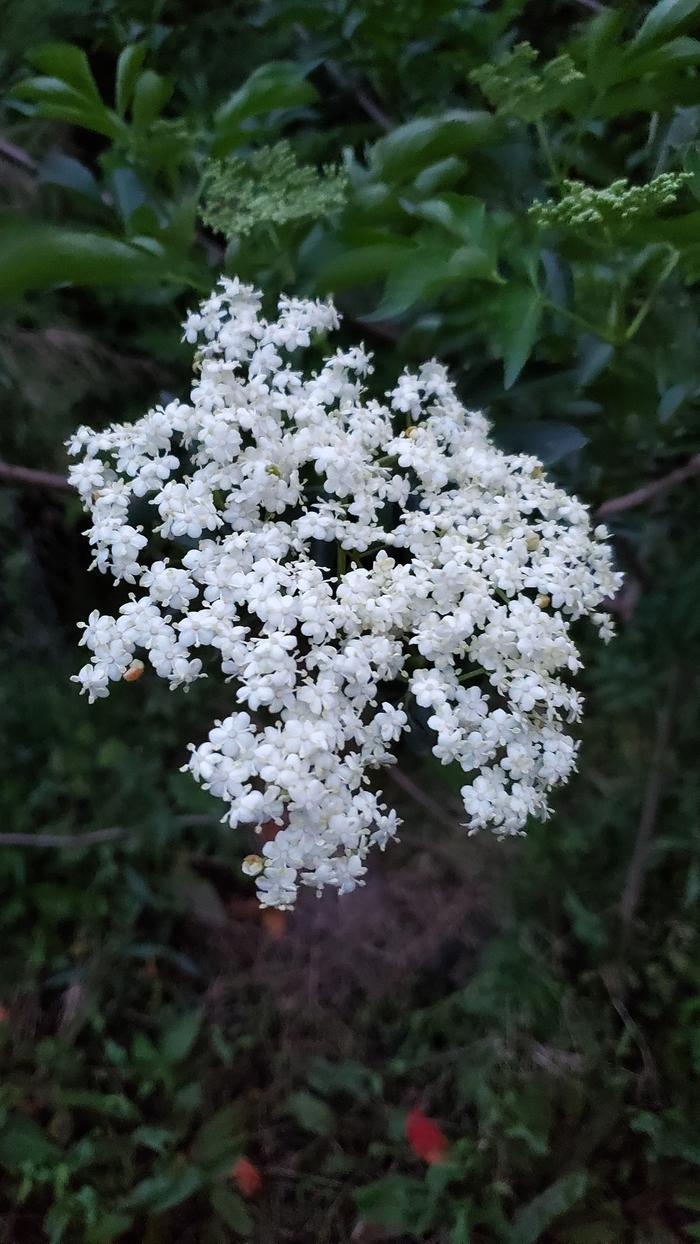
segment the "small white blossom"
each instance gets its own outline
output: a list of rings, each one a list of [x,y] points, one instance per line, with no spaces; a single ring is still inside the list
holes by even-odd
[[[225,805],[229,825],[269,826],[262,850],[242,863],[265,906],[292,907],[300,885],[346,893],[364,883],[368,850],[394,840],[400,822],[369,786],[370,771],[394,762],[393,750],[415,714],[423,715],[441,763],[458,763],[469,777],[462,794],[470,832],[489,827],[500,835],[519,834],[529,816],[548,817],[547,793],[574,770],[577,746],[564,727],[581,716],[581,699],[569,681],[581,666],[571,623],[588,615],[606,640],[613,630],[601,605],[619,586],[603,526],[592,530],[586,509],[547,479],[535,457],[503,454],[492,442],[484,415],[464,410],[442,365],[434,361],[400,377],[384,404],[364,392],[372,358],[360,347],[334,353],[308,375],[292,366],[290,355],[339,325],[333,305],[282,297],[275,321],[260,318],[261,295],[236,280],[222,279],[219,290],[185,320],[185,339],[199,348],[189,404],[175,401],[135,422],[98,431],[81,427],[69,443],[72,479],[88,512],[95,567],[135,586],[116,617],[91,612],[80,640],[93,656],[74,678],[91,701],[106,695],[111,680],[133,681],[148,664],[173,687],[186,686],[217,666],[230,686],[231,710],[190,753],[185,769]]]

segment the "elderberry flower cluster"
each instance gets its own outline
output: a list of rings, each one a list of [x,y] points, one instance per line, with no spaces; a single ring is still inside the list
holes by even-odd
[[[391,763],[398,739],[418,717],[433,735],[435,756],[464,770],[463,800],[470,831],[489,827],[501,835],[519,834],[529,816],[547,817],[549,791],[575,768],[576,743],[566,729],[581,713],[581,699],[570,681],[581,665],[570,627],[587,614],[607,639],[611,623],[598,606],[619,587],[603,527],[592,529],[585,507],[547,479],[534,456],[506,455],[491,442],[485,417],[463,409],[442,365],[433,361],[402,375],[383,403],[365,392],[372,359],[361,346],[338,350],[304,372],[299,354],[339,324],[332,304],[281,297],[275,320],[261,317],[261,296],[252,288],[226,278],[184,325],[186,341],[198,346],[190,400],[156,408],[134,423],[77,431],[68,447],[79,459],[69,475],[92,519],[88,534],[97,568],[134,587],[114,616],[91,613],[81,637],[92,658],[74,678],[91,701],[108,694],[109,681],[136,678],[145,662],[174,689],[218,672],[230,683],[230,711],[190,753],[186,769],[226,805],[229,825],[267,826],[264,846],[244,863],[265,906],[291,907],[301,885],[349,892],[362,882],[370,846],[386,847],[399,822],[370,784],[370,771]]]

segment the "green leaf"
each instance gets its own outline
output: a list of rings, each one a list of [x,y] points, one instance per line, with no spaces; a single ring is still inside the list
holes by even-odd
[[[538,457],[546,466],[554,463],[588,444],[588,438],[573,425],[552,420],[499,420],[495,429],[498,441],[510,452],[530,454]]]
[[[243,1201],[232,1189],[225,1185],[220,1185],[213,1189],[210,1198],[210,1203],[213,1211],[228,1227],[242,1235],[250,1235],[253,1230],[253,1222]]]
[[[542,311],[542,305],[539,293],[528,286],[517,287],[513,285],[503,291],[498,302],[498,323],[504,368],[504,388],[510,389],[520,374],[531,353],[537,337]]]
[[[63,229],[43,223],[10,221],[0,225],[0,299],[18,297],[27,291],[67,283],[80,285],[115,286],[139,284],[157,284],[166,279],[167,271],[161,258],[146,254],[139,248],[106,235]]]
[[[118,115],[123,118],[131,102],[136,82],[146,55],[146,45],[143,41],[126,46],[120,54],[117,63],[115,79],[115,102]]]
[[[147,201],[147,192],[141,179],[134,169],[127,166],[120,166],[112,170],[109,176],[109,187],[111,191],[115,206],[123,223],[127,226],[133,214]]]
[[[35,1166],[46,1165],[58,1159],[60,1152],[58,1148],[45,1134],[42,1128],[33,1120],[23,1115],[11,1115],[0,1129],[0,1166],[11,1171],[19,1170],[25,1163]]]
[[[470,1244],[471,1238],[471,1231],[470,1227],[471,1217],[471,1203],[461,1205],[457,1210],[449,1239],[449,1244]]]
[[[122,1094],[112,1093],[104,1093],[88,1090],[66,1090],[58,1089],[56,1096],[57,1105],[74,1109],[83,1109],[101,1116],[125,1120],[139,1118],[139,1113],[135,1105]]]
[[[59,120],[85,128],[113,139],[124,136],[124,126],[118,117],[98,101],[92,101],[63,80],[53,77],[37,77],[24,80],[12,88],[11,95],[34,102],[36,114],[47,119]]]
[[[322,1094],[345,1093],[357,1100],[366,1100],[381,1093],[382,1089],[382,1079],[380,1075],[357,1061],[349,1060],[334,1062],[319,1056],[311,1060],[307,1073],[307,1079],[312,1088]]]
[[[173,87],[173,82],[152,70],[148,69],[141,73],[135,83],[131,109],[135,127],[140,130],[146,130],[159,115],[172,93]]]
[[[414,1225],[416,1216],[416,1202],[424,1199],[424,1191],[423,1184],[417,1180],[398,1174],[390,1174],[372,1183],[356,1189],[352,1194],[360,1214],[371,1224],[393,1230],[408,1230]]]
[[[213,156],[223,156],[242,141],[242,122],[272,111],[295,107],[315,101],[318,97],[316,89],[305,80],[307,70],[296,62],[286,61],[276,61],[259,66],[246,81],[218,110],[215,117],[215,139],[212,151]]]
[[[415,205],[409,205],[410,213],[443,228],[461,240],[482,243],[486,230],[486,206],[483,200],[475,197],[448,193],[441,197],[429,199]]]
[[[329,1135],[334,1129],[334,1116],[332,1111],[324,1101],[313,1094],[304,1091],[300,1091],[290,1095],[287,1099],[286,1106],[288,1112],[304,1130],[321,1135]]]
[[[608,938],[605,922],[599,914],[587,907],[574,891],[568,889],[564,896],[564,906],[571,919],[574,935],[584,944],[595,950],[600,950],[606,945]]]
[[[588,1178],[585,1172],[574,1172],[556,1181],[521,1209],[513,1220],[507,1244],[535,1244],[542,1236],[545,1230],[580,1201],[587,1191]]]
[[[77,46],[69,43],[49,43],[32,50],[28,56],[30,63],[43,74],[60,79],[74,89],[77,93],[93,103],[102,105],[102,100],[96,84],[85,52]]]
[[[211,1119],[204,1123],[196,1135],[191,1147],[191,1159],[199,1166],[206,1169],[224,1162],[231,1163],[236,1155],[241,1151],[244,1127],[243,1111],[239,1104],[234,1103],[219,1110]]]
[[[199,1034],[204,1016],[203,1008],[198,1008],[184,1014],[168,1027],[160,1043],[161,1052],[166,1062],[173,1064],[181,1062],[189,1055]]]
[[[186,1167],[180,1170],[150,1176],[139,1182],[121,1203],[124,1208],[145,1209],[154,1214],[161,1214],[183,1202],[201,1187],[202,1181],[201,1173],[193,1167]]]
[[[173,1134],[168,1128],[144,1125],[137,1128],[132,1135],[132,1143],[141,1145],[161,1155],[165,1152],[173,1140]]]
[[[424,245],[417,245],[404,253],[395,269],[389,275],[381,301],[375,311],[364,317],[369,322],[392,319],[400,316],[443,284],[450,252],[445,248],[430,248]]]
[[[51,150],[39,165],[37,177],[40,184],[57,185],[75,192],[95,201],[100,202],[100,189],[91,171],[78,160],[57,150]]]
[[[667,423],[682,405],[688,394],[688,389],[686,385],[679,383],[671,386],[665,390],[660,399],[657,412],[660,423]]]
[[[406,243],[388,242],[356,247],[349,245],[344,246],[337,256],[320,266],[315,275],[315,289],[335,292],[350,287],[375,282],[399,265],[404,257],[412,252],[412,247]]]
[[[700,9],[700,0],[660,0],[653,7],[647,15],[632,43],[632,48],[637,48],[641,46],[664,40],[684,23],[695,17]]]
[[[419,170],[446,158],[498,140],[502,126],[490,112],[475,110],[451,110],[433,118],[419,118],[398,127],[375,143],[369,154],[369,165],[375,177],[402,183],[412,179]]]

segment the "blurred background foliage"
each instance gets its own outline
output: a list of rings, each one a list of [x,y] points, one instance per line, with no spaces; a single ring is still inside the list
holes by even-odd
[[[0,1023],[0,1241],[78,1244],[271,1241],[421,1240],[451,1244],[666,1244],[700,1237],[700,1039],[698,714],[700,386],[700,0],[605,4],[592,0],[267,0],[261,4],[216,0],[8,0],[0,56],[0,381],[3,403],[0,479],[3,789]],[[104,582],[88,576],[78,503],[60,487],[64,437],[79,423],[128,418],[187,385],[191,351],[180,343],[180,318],[224,269],[277,291],[336,296],[347,335],[376,349],[377,384],[430,355],[447,361],[467,405],[487,408],[503,446],[533,452],[609,521],[627,580],[615,608],[621,635],[609,649],[588,652],[581,773],[559,800],[556,818],[517,845],[465,840],[458,827],[457,776],[432,764],[424,738],[412,739],[389,786],[407,822],[403,838],[362,893],[340,904],[309,898],[292,917],[260,917],[238,865],[251,844],[221,832],[213,803],[178,771],[185,743],[212,717],[212,691],[174,697],[147,678],[88,710],[71,687],[77,620],[111,596]],[[438,1118],[451,1143],[447,1162],[426,1168],[405,1143],[403,1117],[415,1105]],[[244,1152],[261,1168],[262,1190],[246,1202],[230,1172]],[[41,487],[13,477],[12,465],[54,473]]]

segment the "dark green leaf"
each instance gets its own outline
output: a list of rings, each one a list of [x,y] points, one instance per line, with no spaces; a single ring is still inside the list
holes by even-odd
[[[357,1100],[366,1100],[381,1093],[382,1079],[380,1075],[354,1060],[346,1060],[334,1062],[322,1057],[317,1057],[311,1060],[307,1073],[307,1079],[312,1088],[323,1095],[331,1095],[338,1092],[347,1094]]]
[[[141,72],[135,83],[131,108],[135,127],[142,130],[146,130],[160,114],[164,106],[172,94],[173,82],[152,70],[148,69]]]
[[[247,120],[277,110],[295,107],[314,101],[317,97],[316,89],[305,80],[306,72],[302,65],[290,61],[276,61],[257,67],[245,82],[216,113],[213,154],[221,157],[242,141],[241,124]]]
[[[201,1187],[202,1179],[200,1172],[193,1167],[186,1167],[180,1170],[166,1172],[150,1176],[139,1182],[121,1203],[124,1209],[145,1209],[154,1214],[164,1213],[184,1201]]]
[[[231,1229],[244,1236],[251,1234],[253,1229],[253,1222],[243,1201],[232,1189],[225,1185],[220,1185],[213,1189],[210,1199],[211,1206],[215,1214]]]
[[[511,285],[501,293],[498,303],[498,323],[504,368],[504,388],[509,389],[514,384],[528,359],[536,341],[542,312],[541,300],[537,291],[528,287]]]
[[[32,50],[28,57],[31,64],[43,74],[60,79],[89,101],[101,105],[102,101],[85,52],[79,47],[69,43],[49,43]]]
[[[202,1024],[204,1013],[201,1007],[184,1014],[168,1026],[160,1044],[161,1051],[164,1058],[168,1063],[176,1064],[184,1060],[190,1053],[197,1039]]]
[[[411,1229],[415,1223],[416,1198],[423,1199],[423,1185],[417,1180],[398,1174],[390,1174],[372,1183],[356,1189],[353,1196],[359,1212],[371,1224],[399,1231]]]
[[[334,1115],[328,1105],[320,1098],[303,1090],[290,1095],[287,1099],[286,1106],[288,1112],[304,1130],[321,1135],[329,1135],[334,1129]]]
[[[501,420],[496,426],[496,432],[499,443],[511,452],[528,454],[536,456],[546,465],[554,463],[588,444],[588,438],[572,425],[551,420],[541,421]]]
[[[138,248],[108,236],[63,229],[46,224],[12,222],[0,226],[0,299],[16,297],[29,290],[67,283],[82,285],[124,285],[158,283],[166,278],[167,272],[162,259],[145,253]]]
[[[574,1172],[558,1180],[517,1212],[511,1227],[508,1244],[535,1244],[555,1221],[575,1206],[585,1195],[588,1184],[588,1178],[585,1172]]]
[[[403,258],[412,251],[409,245],[396,242],[388,242],[358,247],[347,246],[343,248],[337,256],[326,263],[316,272],[316,289],[335,292],[349,287],[371,283],[380,279],[400,263]]]
[[[59,1149],[45,1134],[42,1128],[33,1120],[23,1115],[11,1115],[2,1126],[0,1130],[0,1165],[11,1171],[17,1171],[25,1163],[37,1166],[49,1164],[59,1158]]]
[[[241,1106],[236,1103],[224,1107],[202,1126],[194,1138],[191,1149],[192,1160],[199,1166],[206,1169],[224,1162],[231,1163],[235,1155],[241,1151],[244,1126],[244,1118]]]
[[[374,175],[388,181],[404,183],[414,177],[419,170],[447,157],[457,155],[496,140],[501,132],[500,124],[492,114],[484,111],[453,110],[432,118],[420,118],[398,127],[375,143],[369,154],[369,163]]]
[[[118,213],[126,226],[135,212],[146,202],[147,192],[139,175],[131,168],[127,166],[114,168],[109,176],[109,184]]]
[[[647,15],[632,43],[633,48],[664,40],[684,23],[695,17],[700,9],[700,0],[658,0]]]
[[[666,389],[660,399],[658,407],[658,414],[659,420],[663,423],[669,420],[678,410],[681,407],[687,396],[687,387],[683,384],[675,384]]]
[[[99,187],[90,170],[78,160],[57,150],[51,150],[41,163],[37,172],[38,181],[42,184],[49,184],[61,186],[96,201],[100,202],[100,192]]]

